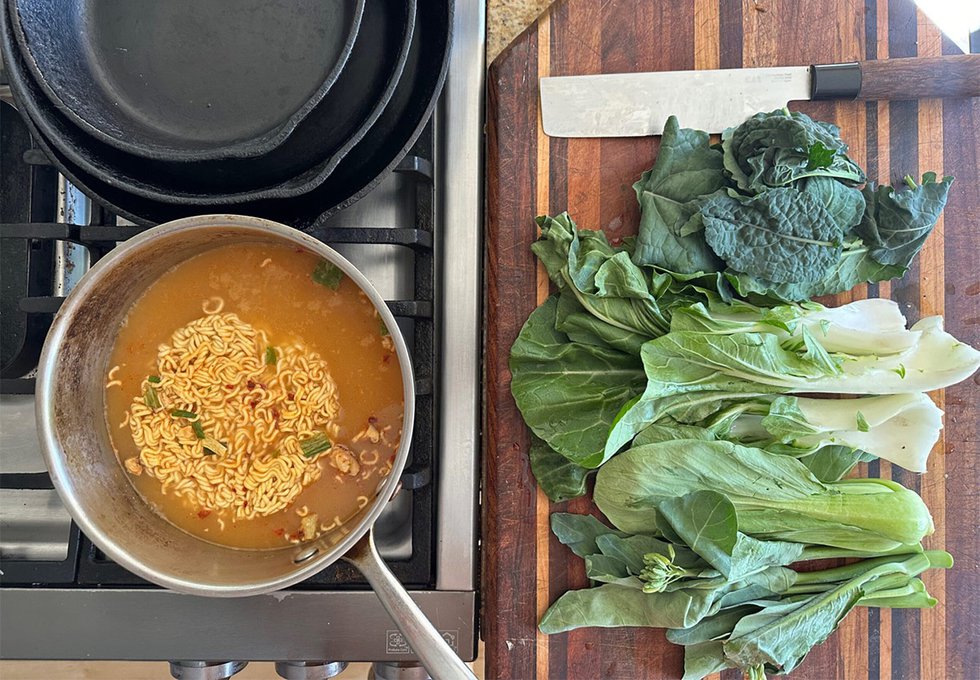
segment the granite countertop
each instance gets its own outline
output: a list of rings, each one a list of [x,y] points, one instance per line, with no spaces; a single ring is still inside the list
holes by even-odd
[[[487,64],[489,65],[511,41],[529,26],[546,8],[552,4],[553,0],[487,0]]]

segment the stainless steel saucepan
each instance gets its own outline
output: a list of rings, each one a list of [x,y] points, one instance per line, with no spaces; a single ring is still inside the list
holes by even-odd
[[[147,580],[173,590],[201,596],[234,597],[266,593],[297,584],[342,557],[360,569],[429,672],[437,679],[474,677],[422,613],[380,558],[372,537],[372,525],[396,491],[408,455],[414,420],[414,382],[410,356],[399,327],[376,289],[349,261],[316,239],[284,225],[260,219],[233,215],[204,215],[166,223],[123,242],[86,273],[61,308],[46,339],[37,376],[37,418],[43,453],[55,488],[80,529],[115,562]],[[119,462],[110,443],[105,416],[104,381],[116,334],[129,309],[151,284],[172,267],[204,251],[227,244],[243,243],[286,244],[313,252],[342,269],[368,296],[392,336],[401,367],[404,399],[403,435],[390,472],[375,496],[342,530],[329,533],[310,543],[271,550],[241,550],[216,545],[191,536],[160,517],[137,493]]]

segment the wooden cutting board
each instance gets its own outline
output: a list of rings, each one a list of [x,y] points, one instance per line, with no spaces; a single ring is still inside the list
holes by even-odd
[[[535,630],[540,615],[564,590],[586,586],[583,564],[550,535],[547,519],[552,511],[592,512],[589,500],[552,505],[537,489],[527,461],[528,434],[509,391],[508,351],[527,316],[549,293],[548,280],[528,248],[536,236],[533,216],[567,209],[581,226],[604,229],[612,238],[635,233],[639,213],[631,185],[655,160],[657,139],[555,139],[544,136],[539,123],[537,79],[542,76],[618,72],[790,65],[960,53],[910,0],[836,0],[778,1],[694,0],[690,2],[561,0],[494,62],[489,71],[486,398],[483,618],[488,678],[680,678],[682,650],[667,643],[660,629],[585,629],[548,637]],[[976,378],[933,396],[946,411],[944,437],[932,455],[928,475],[915,475],[881,462],[867,466],[870,474],[894,479],[919,491],[933,512],[937,530],[926,545],[951,551],[958,563],[950,572],[930,572],[924,579],[941,604],[931,611],[856,609],[827,643],[816,648],[793,677],[813,679],[973,679],[980,675],[980,578],[978,466],[980,381]],[[957,176],[945,214],[909,274],[900,281],[860,287],[834,302],[878,295],[898,300],[911,323],[925,315],[944,314],[949,331],[964,341],[980,346],[980,181],[979,174],[980,100],[926,100],[888,103],[842,102],[798,106],[816,118],[838,123],[854,157],[874,180],[887,181],[932,170]]]

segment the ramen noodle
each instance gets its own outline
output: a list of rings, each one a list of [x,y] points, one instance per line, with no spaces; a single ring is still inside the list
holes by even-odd
[[[400,439],[403,407],[400,369],[391,338],[368,298],[337,269],[309,253],[276,246],[221,246],[182,263],[155,282],[130,311],[120,331],[106,377],[107,424],[121,464],[139,492],[170,522],[207,540],[236,547],[263,548],[310,540],[329,530],[339,530],[368,503],[391,468]]]

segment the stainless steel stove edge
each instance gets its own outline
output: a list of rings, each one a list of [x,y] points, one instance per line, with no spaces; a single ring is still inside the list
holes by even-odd
[[[0,659],[87,659],[154,660],[189,659],[263,661],[328,659],[338,661],[409,661],[415,658],[373,591],[286,591],[254,597],[225,599],[198,597],[157,589],[6,588],[0,591]],[[410,591],[410,595],[467,662],[476,656],[476,594],[471,591]]]
[[[482,256],[485,45],[485,0],[457,0],[455,7],[453,47],[447,79],[437,112],[437,200],[440,206],[437,241],[442,302],[440,310],[441,399],[437,416],[440,429],[438,478],[439,508],[436,556],[436,587],[440,590],[471,590],[477,587],[479,504],[473,501],[480,491],[480,432],[482,337]]]

